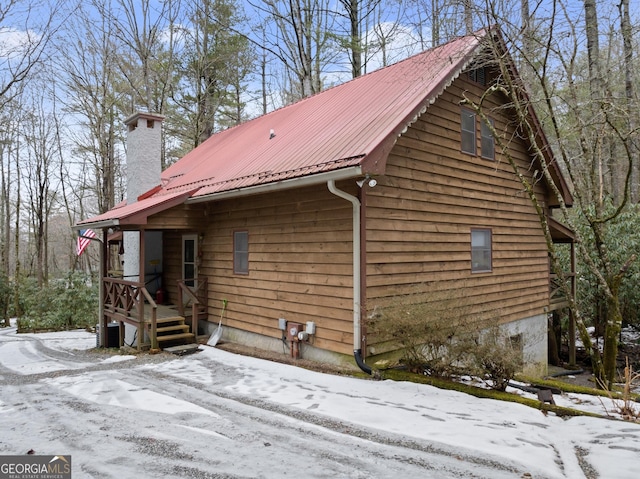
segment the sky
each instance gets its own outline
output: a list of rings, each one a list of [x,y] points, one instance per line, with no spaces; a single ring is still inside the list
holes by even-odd
[[[13,327],[0,330],[0,454],[8,454],[11,447],[41,450],[61,443],[46,438],[74,423],[74,432],[65,432],[67,449],[54,454],[72,454],[79,478],[117,477],[89,472],[114,467],[123,478],[132,470],[114,465],[115,444],[126,432],[111,432],[106,425],[111,410],[123,417],[122,429],[133,420],[159,441],[170,437],[178,446],[189,447],[194,433],[199,439],[229,437],[229,424],[220,427],[220,416],[231,408],[230,402],[256,405],[250,412],[256,432],[243,432],[240,436],[256,434],[261,423],[285,412],[292,429],[335,436],[335,454],[344,454],[343,434],[300,420],[308,413],[382,435],[411,441],[437,451],[452,451],[452,458],[440,458],[433,468],[447,470],[462,466],[458,458],[473,457],[482,462],[475,477],[513,477],[500,470],[487,474],[493,463],[530,473],[532,478],[572,478],[629,479],[638,477],[640,466],[640,425],[618,420],[581,417],[565,419],[518,404],[476,398],[465,394],[410,382],[378,381],[324,374],[284,364],[238,355],[205,345],[195,354],[182,357],[157,358],[156,362],[145,362],[146,355],[86,356],[77,353],[95,346],[95,334],[80,331],[18,336]],[[245,452],[254,455],[238,477],[281,477],[282,471],[271,474],[263,469],[277,451],[259,449]],[[556,404],[602,413],[613,408],[607,401],[583,395],[555,395]],[[83,448],[77,446],[73,434],[82,436],[83,420],[87,420],[87,436],[105,446],[91,450],[91,467],[84,463]],[[323,471],[322,459],[308,451],[298,451],[313,464],[318,460],[317,471]],[[72,404],[78,415],[68,419],[63,416],[64,404]],[[366,477],[358,474],[325,475],[319,472],[313,477]],[[364,448],[374,447],[370,440],[349,438]],[[38,423],[38,413],[56,419],[49,424]],[[145,425],[144,416],[152,412],[157,416],[152,425]],[[598,474],[586,476],[580,462]],[[15,386],[16,378],[25,377],[24,386]],[[199,392],[192,398],[185,393],[191,388]],[[222,403],[214,408],[208,406],[215,398]],[[30,393],[34,404],[20,397]],[[190,434],[171,434],[177,428]],[[95,435],[108,430],[107,439]],[[421,476],[441,479],[444,475],[427,475]],[[224,454],[234,454],[237,444]],[[286,440],[284,430],[276,436]],[[369,477],[387,477],[381,472]],[[138,460],[134,450],[130,462]],[[211,439],[214,449],[221,444]],[[524,395],[518,388],[509,391]],[[15,430],[25,428],[20,435]]]

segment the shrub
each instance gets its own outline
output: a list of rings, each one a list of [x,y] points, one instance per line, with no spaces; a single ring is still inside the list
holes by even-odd
[[[53,280],[47,286],[39,287],[34,279],[28,278],[22,281],[21,288],[21,299],[23,314],[19,321],[19,330],[35,330],[40,329],[63,330],[75,328],[85,328],[95,325],[98,319],[98,283],[85,273],[71,272],[66,278]]]
[[[505,391],[508,384],[514,377],[516,373],[522,369],[523,363],[521,345],[513,341],[506,333],[496,326],[494,326],[478,335],[475,347],[469,351],[471,356],[473,373],[483,379],[488,386],[499,391]]]
[[[389,305],[381,310],[370,326],[373,333],[386,342],[389,347],[399,351],[401,363],[410,371],[440,377],[449,377],[461,373],[465,368],[465,357],[470,344],[473,344],[473,338],[464,332],[460,326],[466,310],[460,298],[453,298],[453,290],[443,292],[417,293],[393,298]]]
[[[504,391],[508,383],[523,366],[521,345],[515,344],[497,325],[481,330],[481,324],[495,324],[495,320],[490,322],[469,313],[464,298],[454,296],[460,288],[445,291],[412,294],[396,297],[377,314],[371,325],[372,332],[377,335],[379,340],[385,340],[388,348],[398,350],[401,363],[411,372],[446,378],[466,374],[478,376],[491,388]]]

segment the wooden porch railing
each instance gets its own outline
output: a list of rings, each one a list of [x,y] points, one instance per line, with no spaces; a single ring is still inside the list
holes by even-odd
[[[562,290],[561,283],[560,279],[557,274],[550,274],[550,303],[552,306],[552,310],[561,308],[568,305],[568,299]],[[570,290],[575,293],[575,273],[571,273],[564,275],[569,279],[570,283]]]
[[[200,316],[206,314],[208,303],[208,281],[207,277],[200,277],[196,280],[192,279],[177,280],[178,288],[178,311],[181,316],[187,316],[184,311],[191,305],[191,331],[197,338],[198,326],[198,320]],[[197,286],[190,286],[185,283],[192,282]]]
[[[122,346],[123,334],[122,323],[131,324],[137,328],[137,341],[139,351],[144,340],[145,325],[150,325],[151,349],[158,349],[157,336],[157,305],[145,287],[143,283],[123,280],[106,276],[103,280],[104,294],[104,309],[105,323],[107,318],[120,323],[120,346]],[[144,317],[146,312],[148,317]]]

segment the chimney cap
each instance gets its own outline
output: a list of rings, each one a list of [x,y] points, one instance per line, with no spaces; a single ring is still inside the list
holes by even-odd
[[[123,121],[125,125],[128,125],[137,122],[138,119],[141,118],[149,120],[156,120],[162,122],[166,117],[160,114],[147,112],[140,112],[140,111],[133,114]]]

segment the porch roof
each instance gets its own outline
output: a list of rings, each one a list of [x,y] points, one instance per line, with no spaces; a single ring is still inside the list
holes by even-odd
[[[152,215],[183,203],[193,192],[193,190],[179,192],[167,193],[142,199],[130,204],[123,202],[107,212],[89,219],[78,222],[77,227],[85,227],[89,226],[97,229],[118,226],[126,228],[127,225],[141,225],[146,224],[148,217]]]
[[[547,219],[551,235],[555,243],[574,243],[576,240],[575,236],[575,232],[554,218],[550,216]]]

